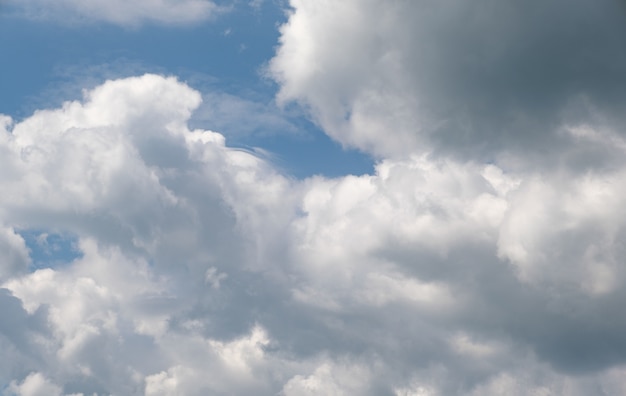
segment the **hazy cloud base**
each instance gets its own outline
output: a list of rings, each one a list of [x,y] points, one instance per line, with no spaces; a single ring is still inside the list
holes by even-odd
[[[223,134],[189,129],[188,122],[202,100],[199,93],[174,78],[152,75],[106,81],[77,101],[37,112],[22,121],[0,118],[0,217],[1,281],[0,376],[6,395],[118,394],[173,395],[281,394],[286,395],[621,395],[626,393],[626,318],[621,313],[626,292],[623,260],[626,213],[621,202],[626,184],[626,145],[618,106],[625,100],[618,84],[602,84],[607,61],[619,76],[623,51],[607,32],[619,30],[619,3],[578,1],[563,11],[565,2],[495,2],[317,1],[292,0],[293,10],[270,69],[281,85],[279,100],[298,100],[335,140],[366,150],[379,159],[373,175],[297,180],[278,173],[271,163],[227,146]],[[75,234],[81,255],[68,265],[31,271],[28,248],[18,231],[36,229]],[[603,29],[573,33],[574,22],[599,26]]]

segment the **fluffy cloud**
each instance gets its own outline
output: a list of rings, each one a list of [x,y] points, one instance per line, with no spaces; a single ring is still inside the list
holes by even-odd
[[[68,102],[60,109],[40,111],[24,121],[13,124],[5,117],[2,138],[5,192],[2,204],[2,218],[7,220],[6,245],[3,266],[4,287],[21,300],[17,305],[9,295],[5,298],[15,306],[14,325],[4,328],[8,351],[14,349],[28,361],[34,357],[41,362],[8,367],[2,376],[17,375],[22,387],[33,381],[24,379],[28,371],[14,371],[17,367],[54,377],[66,392],[135,394],[146,385],[144,378],[170,368],[166,352],[155,346],[155,339],[165,335],[174,314],[220,297],[216,285],[235,269],[228,266],[243,259],[239,250],[244,241],[234,229],[235,220],[224,200],[227,181],[238,176],[245,179],[249,168],[255,168],[256,160],[248,154],[226,150],[221,135],[208,131],[188,131],[185,124],[191,112],[200,102],[199,94],[171,78],[148,75],[142,77],[108,82],[88,93],[83,102]],[[28,256],[23,240],[12,229],[58,229],[77,235],[82,256],[65,268],[39,270],[26,275]],[[54,373],[45,366],[56,361]],[[180,327],[193,320],[182,317]],[[248,331],[246,323],[234,331]],[[19,332],[32,335],[20,337]]]
[[[514,155],[536,162],[538,157],[546,161],[557,151],[570,145],[572,140],[558,132],[561,126],[586,122],[601,126],[623,124],[624,88],[616,83],[626,71],[626,51],[621,43],[626,15],[620,1],[600,0],[529,2],[484,0],[468,2],[456,0],[436,1],[322,1],[292,0],[289,20],[281,29],[280,46],[269,70],[280,85],[279,101],[296,100],[306,107],[331,136],[343,144],[361,149],[381,157],[400,156],[432,150],[467,158],[491,161]]]
[[[189,119],[202,100],[199,93],[171,77],[145,75],[105,83],[57,109],[40,110],[20,122],[2,117],[0,172],[4,189],[0,199],[1,242],[0,345],[0,378],[6,394],[93,394],[166,395],[239,394],[328,395],[563,394],[622,394],[626,322],[618,313],[624,297],[623,232],[626,217],[619,203],[623,193],[626,144],[614,130],[575,126],[561,129],[577,148],[560,154],[560,166],[537,172],[424,153],[378,161],[373,175],[295,180],[279,174],[269,163],[245,151],[228,148],[222,134],[188,128]],[[81,256],[51,268],[30,269],[29,252],[19,231],[33,229],[74,234]],[[576,159],[600,152],[604,166],[581,172]]]
[[[616,310],[624,291],[622,256],[624,215],[620,205],[624,164],[623,111],[625,92],[615,82],[623,75],[626,53],[618,40],[624,27],[623,4],[613,1],[547,2],[377,1],[348,1],[344,2],[292,0],[288,22],[281,27],[280,45],[268,71],[280,85],[279,102],[298,101],[331,137],[345,145],[361,149],[381,159],[373,176],[307,180],[301,206],[304,214],[292,223],[289,253],[299,280],[291,289],[294,300],[325,312],[335,329],[345,330],[351,342],[335,343],[348,351],[386,350],[399,362],[392,372],[403,374],[393,388],[397,394],[619,394],[622,384],[612,382],[611,370],[621,370],[625,358],[611,346],[623,345],[623,321],[602,319],[619,316]],[[313,389],[316,376],[294,382]],[[363,331],[350,330],[358,322]],[[584,380],[578,373],[592,374]]]
[[[246,151],[229,148],[220,133],[189,129],[190,116],[203,102],[199,93],[172,77],[149,75],[109,81],[85,93],[84,98],[16,120],[0,115],[0,356],[0,384],[5,395],[179,395],[278,394],[287,395],[551,395],[625,394],[626,320],[621,313],[626,287],[623,262],[626,214],[621,205],[626,179],[626,142],[622,134],[624,94],[613,78],[623,72],[624,49],[618,38],[622,15],[617,1],[580,2],[446,1],[295,1],[270,70],[280,84],[279,101],[299,100],[328,134],[343,143],[370,152],[379,158],[372,175],[295,180],[279,173],[271,164]],[[153,3],[62,2],[52,10],[32,1],[26,4],[45,13],[73,9],[80,17],[130,25],[147,20],[170,23],[205,19],[214,8],[209,2]],[[81,254],[46,268],[35,268],[23,232],[72,235]],[[206,96],[215,116],[229,118],[233,104],[264,115],[268,111],[216,94]],[[282,125],[270,117],[267,125]]]
[[[146,22],[165,24],[179,24],[199,22],[208,19],[222,9],[210,0],[142,0],[130,2],[126,1],[80,0],[64,0],[51,2],[44,0],[7,0],[10,6],[16,7],[18,11],[27,17],[35,19],[53,19],[62,21],[66,23],[79,23],[95,21],[99,21],[126,26],[134,26]]]
[[[9,387],[9,391],[18,396],[45,396],[43,395],[57,396],[61,395],[61,388],[58,386],[51,383],[39,373],[31,373],[21,384],[17,385],[14,380]]]

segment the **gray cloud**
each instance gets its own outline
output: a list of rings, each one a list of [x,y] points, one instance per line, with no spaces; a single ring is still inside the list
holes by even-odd
[[[281,45],[271,64],[272,75],[282,84],[279,100],[297,100],[310,108],[313,115],[336,140],[381,156],[405,155],[415,151],[435,151],[454,155],[465,160],[503,161],[510,155],[533,162],[549,162],[575,144],[558,131],[565,125],[589,124],[620,131],[624,121],[622,111],[626,94],[619,81],[626,71],[626,51],[622,44],[626,20],[621,3],[613,0],[592,1],[468,2],[450,0],[441,2],[370,1],[345,3],[292,1],[293,13],[282,29]]]

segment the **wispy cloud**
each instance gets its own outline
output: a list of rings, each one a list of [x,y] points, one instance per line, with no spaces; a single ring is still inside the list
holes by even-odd
[[[114,0],[110,1],[100,0],[62,0],[53,2],[42,0],[6,0],[6,4],[10,6],[17,14],[30,19],[43,20],[52,20],[66,24],[84,24],[96,22],[103,22],[130,27],[134,27],[146,23],[153,23],[169,25],[180,25],[205,21],[224,11],[228,8],[220,6],[209,0],[180,0],[176,1],[166,0],[144,0],[128,1]]]

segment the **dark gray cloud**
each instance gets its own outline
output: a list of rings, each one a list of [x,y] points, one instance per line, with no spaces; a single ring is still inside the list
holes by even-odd
[[[413,12],[405,14],[415,16],[412,49],[406,52],[409,73],[415,71],[412,79],[428,113],[445,123],[433,131],[435,141],[456,151],[467,149],[492,150],[515,149],[546,150],[546,156],[559,151],[560,142],[554,132],[564,123],[597,123],[596,117],[607,117],[609,122],[624,122],[622,109],[626,98],[626,88],[618,83],[626,73],[626,50],[622,40],[626,32],[626,18],[615,1],[559,1],[499,2],[485,1],[468,3],[448,2],[433,4],[413,3]]]

